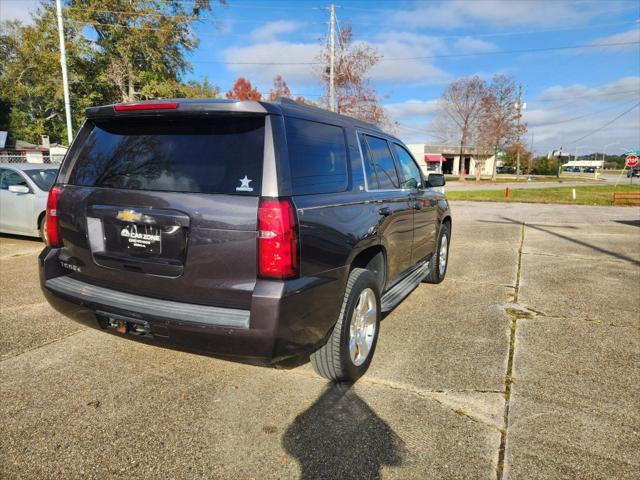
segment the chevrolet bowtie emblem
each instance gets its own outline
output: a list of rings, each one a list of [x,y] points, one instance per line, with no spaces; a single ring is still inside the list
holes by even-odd
[[[142,214],[134,211],[132,210],[122,210],[117,213],[116,218],[123,221],[128,222],[137,222],[141,221],[142,217]]]

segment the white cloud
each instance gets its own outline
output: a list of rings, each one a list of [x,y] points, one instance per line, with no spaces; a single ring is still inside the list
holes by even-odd
[[[381,57],[381,61],[372,68],[370,77],[373,82],[401,84],[438,84],[445,83],[450,80],[450,75],[437,67],[428,59],[419,61],[411,60],[393,60],[391,59],[434,55],[447,50],[446,44],[440,39],[431,36],[391,31],[378,36],[374,41],[367,43],[377,50]]]
[[[455,50],[461,53],[481,53],[495,51],[499,48],[494,44],[490,42],[483,40],[467,36],[460,38],[455,41],[454,46]]]
[[[396,124],[398,137],[408,143],[424,142],[432,136],[429,131],[430,123],[438,109],[438,99],[428,100],[421,100],[413,99],[402,102],[385,104],[384,106],[392,122]]]
[[[0,21],[17,20],[24,22],[26,24],[34,23],[31,17],[31,13],[36,10],[40,4],[40,0],[0,0]]]
[[[554,86],[547,89],[538,96],[538,100],[545,102],[557,101],[570,102],[574,104],[579,104],[620,100],[625,101],[632,100],[640,95],[640,77],[634,76],[630,76],[621,78],[612,82],[592,87],[581,84],[568,85],[564,86]]]
[[[608,36],[598,38],[591,43],[594,44],[601,44],[624,43],[637,42],[634,44],[626,45],[622,45],[614,47],[604,47],[606,51],[617,50],[631,50],[640,51],[640,44],[636,43],[640,41],[640,26],[633,29]]]
[[[302,28],[304,24],[300,22],[284,20],[280,20],[276,21],[270,22],[254,30],[251,35],[254,40],[258,42],[265,42],[274,41],[278,35],[294,32]]]
[[[624,77],[615,81],[593,87],[582,85],[556,86],[549,88],[535,98],[528,99],[528,108],[524,111],[523,119],[528,125],[528,132],[523,139],[529,144],[533,138],[535,151],[540,154],[561,147],[573,153],[578,146],[578,154],[603,150],[606,145],[608,153],[619,153],[627,149],[636,149],[640,147],[640,108],[637,108],[604,129],[576,143],[572,143],[582,136],[594,131],[632,106],[640,99],[640,77]],[[385,105],[392,121],[398,123],[398,136],[406,142],[410,143],[434,141],[434,121],[438,110],[438,98],[430,100],[414,99]]]
[[[621,2],[609,2],[606,11],[601,3],[574,2],[567,0],[544,1],[518,0],[507,1],[501,0],[456,0],[434,4],[430,2],[425,4],[419,4],[414,10],[401,10],[390,14],[390,19],[409,27],[436,25],[441,28],[453,28],[481,23],[500,26],[537,25],[543,26],[554,25],[565,25],[569,21],[573,24],[579,24],[613,9]]]
[[[417,119],[429,117],[438,110],[438,100],[436,99],[426,101],[413,99],[403,102],[386,104],[385,107],[394,120],[400,122],[409,121],[414,121]]]
[[[320,52],[321,45],[313,43],[296,43],[281,41],[273,41],[264,43],[258,43],[247,46],[227,48],[224,53],[225,61],[231,62],[251,63],[255,62],[263,64],[251,65],[229,65],[228,68],[237,74],[246,76],[258,84],[270,84],[276,75],[282,75],[287,82],[295,82],[306,84],[317,82],[314,72],[314,65],[309,64],[315,61]],[[277,63],[297,63],[302,63],[295,65],[288,64],[282,65]],[[271,62],[275,65],[263,65]]]
[[[280,74],[289,82],[297,82],[303,84],[318,84],[317,65],[313,65],[317,60],[322,48],[318,42],[292,42],[277,40],[264,42],[257,42],[251,45],[227,48],[224,53],[226,61],[242,63],[263,63],[258,65],[229,65],[230,70],[239,75],[244,75],[260,83],[270,83],[275,75]],[[450,80],[450,76],[427,60],[419,61],[404,60],[392,61],[385,59],[401,58],[432,55],[439,52],[448,51],[446,45],[442,40],[433,37],[402,32],[386,32],[371,42],[357,41],[375,48],[381,57],[381,61],[371,69],[370,78],[373,83],[400,85],[415,84],[442,84]],[[264,63],[273,63],[276,65],[264,65]],[[289,65],[297,62],[301,65]]]
[[[573,141],[596,130],[632,106],[640,97],[640,77],[624,77],[612,82],[594,87],[582,85],[556,86],[547,89],[535,99],[529,101],[529,110],[525,111],[523,117],[529,128],[529,135],[534,134],[536,152],[542,153],[561,147],[573,153],[578,146],[578,154],[602,150],[606,144],[609,152],[620,152],[628,148],[637,149],[640,143],[640,112],[637,108],[604,129],[576,143]]]

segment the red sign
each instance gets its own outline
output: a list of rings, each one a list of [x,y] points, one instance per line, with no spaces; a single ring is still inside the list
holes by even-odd
[[[626,158],[626,165],[630,167],[635,167],[637,164],[638,166],[638,156],[636,155],[628,155]]]

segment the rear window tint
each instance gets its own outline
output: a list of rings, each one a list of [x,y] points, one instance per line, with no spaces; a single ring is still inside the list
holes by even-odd
[[[285,123],[293,194],[297,195],[341,192],[346,190],[348,183],[346,143],[342,127],[293,118],[286,118]]]
[[[68,183],[76,185],[141,190],[259,195],[261,191],[261,184],[264,142],[264,117],[223,118],[215,119],[120,119],[86,124],[90,130],[77,151]]]

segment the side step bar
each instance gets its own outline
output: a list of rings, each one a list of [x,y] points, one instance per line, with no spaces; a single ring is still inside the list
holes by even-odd
[[[429,260],[418,267],[412,272],[386,292],[383,295],[381,299],[381,308],[382,312],[388,312],[396,306],[418,286],[428,273],[431,260]]]

